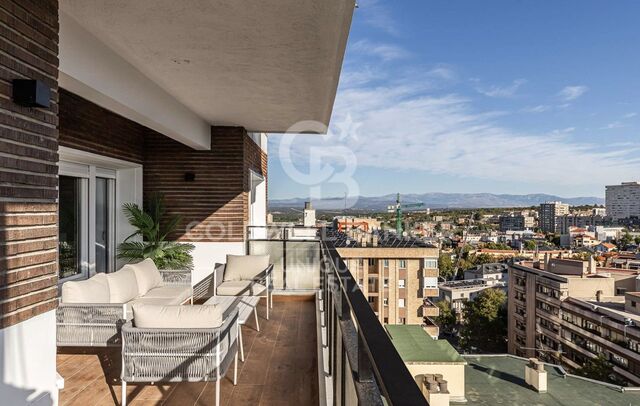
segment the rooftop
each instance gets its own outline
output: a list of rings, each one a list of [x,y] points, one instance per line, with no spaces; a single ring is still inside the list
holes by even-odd
[[[445,340],[435,340],[425,332],[421,326],[417,325],[384,325],[395,347],[403,360],[407,363],[464,363],[465,361],[453,347]]]
[[[628,392],[623,393],[616,387],[591,381],[570,375],[564,375],[560,369],[548,364],[544,366],[548,377],[548,393],[538,393],[526,384],[524,378],[524,371],[527,360],[511,356],[501,356],[466,356],[467,365],[465,369],[467,406],[491,406],[501,404],[548,406],[626,405],[640,404],[640,393]]]
[[[395,233],[385,232],[373,232],[372,235],[378,237],[377,246],[374,247],[369,241],[365,247],[358,243],[358,236],[350,237],[347,233],[335,231],[327,231],[326,239],[331,240],[336,248],[437,248],[433,245],[425,242],[414,237],[398,237]]]

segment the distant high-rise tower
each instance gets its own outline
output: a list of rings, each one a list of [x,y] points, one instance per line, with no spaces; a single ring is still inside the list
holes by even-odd
[[[614,220],[636,217],[640,217],[640,182],[624,182],[620,185],[614,185],[606,186],[606,197],[605,201],[606,207],[606,214]]]
[[[315,227],[316,225],[316,214],[315,209],[312,208],[311,202],[305,202],[305,207],[303,213],[303,225],[306,227]]]
[[[558,226],[557,221],[557,217],[569,214],[569,205],[557,201],[555,202],[548,202],[540,204],[539,215],[539,225],[543,232],[553,233],[557,231]]]

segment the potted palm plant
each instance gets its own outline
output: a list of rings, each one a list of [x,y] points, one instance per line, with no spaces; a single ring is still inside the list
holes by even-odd
[[[159,269],[193,269],[193,258],[190,252],[196,247],[192,244],[166,240],[168,235],[175,231],[181,220],[180,216],[172,216],[163,222],[163,217],[166,211],[163,197],[157,194],[152,196],[147,205],[146,210],[141,209],[136,203],[124,203],[123,209],[129,223],[136,228],[135,232],[125,239],[118,247],[118,258],[124,259],[130,262],[151,258]],[[133,238],[138,236],[142,237],[142,241]]]

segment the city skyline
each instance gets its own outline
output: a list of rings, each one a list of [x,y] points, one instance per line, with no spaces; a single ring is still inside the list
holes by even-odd
[[[488,5],[448,2],[408,2],[389,4],[377,1],[361,1],[355,14],[330,127],[331,137],[304,135],[282,151],[282,135],[270,135],[270,198],[278,199],[307,196],[316,193],[323,197],[351,194],[370,196],[395,192],[494,193],[526,194],[543,193],[564,196],[604,196],[604,186],[632,180],[639,169],[637,134],[640,107],[637,102],[638,86],[632,79],[640,60],[632,51],[631,44],[640,37],[631,20],[640,6],[626,0],[603,8],[599,2],[527,5],[501,1]],[[355,167],[350,175],[358,189],[356,194],[340,180],[333,182],[330,176],[320,178],[315,186],[292,175],[285,162],[289,161],[302,172],[309,171],[310,155],[323,155],[321,161],[337,172],[345,171],[345,150]]]

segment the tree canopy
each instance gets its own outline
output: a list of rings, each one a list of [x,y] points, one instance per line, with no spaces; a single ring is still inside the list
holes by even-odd
[[[474,301],[467,302],[463,312],[464,323],[460,333],[460,343],[463,349],[467,350],[478,351],[493,353],[502,353],[506,352],[507,319],[507,313],[506,306],[507,298],[504,292],[498,289],[486,289],[478,294]]]

